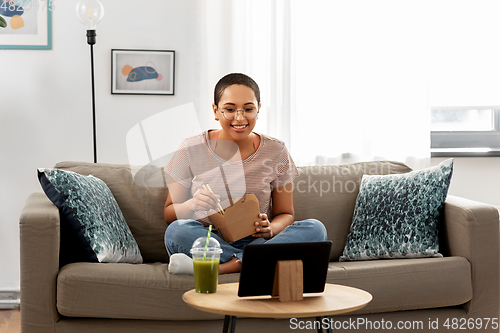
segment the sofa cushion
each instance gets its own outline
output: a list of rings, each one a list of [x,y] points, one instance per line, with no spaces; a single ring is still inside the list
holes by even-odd
[[[406,173],[413,170],[401,162],[381,161],[374,161],[334,166],[321,166],[299,167],[299,175],[294,181],[294,200],[295,220],[299,221],[310,218],[318,219],[325,225],[328,235],[328,239],[332,241],[332,246],[330,260],[336,261],[342,253],[350,227],[361,180],[363,175],[382,175]]]
[[[49,198],[60,209],[62,237],[69,237],[74,240],[75,244],[69,244],[67,238],[61,242],[61,248],[60,265],[79,260],[95,262],[119,262],[142,263],[142,258],[136,242],[110,190],[102,180],[93,176],[85,176],[69,171],[54,169],[38,169],[38,176],[43,189]],[[78,253],[84,254],[81,259],[72,257],[74,249]],[[69,248],[64,248],[64,244],[76,246]]]
[[[206,313],[191,308],[181,300],[183,293],[194,288],[194,277],[189,275],[174,275],[168,273],[166,264],[155,263],[138,265],[123,264],[73,263],[62,268],[57,278],[57,309],[60,314],[70,317],[124,318],[133,319],[184,320],[203,320],[221,318],[223,316]],[[340,262],[330,263],[327,282],[358,287],[371,293],[375,297],[362,311],[373,313],[379,312],[429,308],[462,304],[470,300],[472,294],[470,264],[466,259],[459,257],[382,260],[366,262]],[[239,273],[219,276],[219,283],[239,282]]]
[[[163,217],[163,209],[168,193],[166,181],[163,177],[165,173],[160,168],[153,166],[142,168],[140,173],[136,174],[142,177],[141,182],[135,183],[130,165],[77,162],[60,162],[54,168],[73,171],[83,175],[91,174],[103,180],[112,192],[140,249],[144,262],[168,262],[168,256],[164,243],[164,234],[167,226]],[[145,184],[151,184],[151,186],[142,186]]]
[[[110,264],[94,263],[73,263],[62,268],[57,279],[57,309],[60,314],[70,317],[83,317],[162,320],[186,320],[197,319],[202,320],[223,318],[223,316],[211,314],[193,309],[181,300],[183,293],[194,288],[194,277],[190,275],[176,275],[168,273],[168,264],[156,263],[136,265],[117,263]],[[219,283],[239,282],[239,274],[228,274],[219,276]]]
[[[382,260],[334,262],[330,263],[327,279],[327,283],[333,283],[356,287],[370,292],[374,299],[366,306],[354,313],[372,313],[411,310],[451,306],[463,304],[469,301],[472,297],[471,267],[469,261],[462,257],[455,256],[451,257]]]
[[[384,258],[407,258],[439,256],[438,219],[444,205],[451,179],[453,167],[453,159],[448,159],[437,166],[400,175],[363,175],[361,186],[356,202],[353,220],[341,260],[364,260]]]

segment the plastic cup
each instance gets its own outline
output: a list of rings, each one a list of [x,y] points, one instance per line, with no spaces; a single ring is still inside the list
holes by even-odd
[[[200,237],[194,242],[190,252],[192,254],[194,271],[195,289],[197,293],[215,293],[217,290],[219,268],[220,254],[222,250],[218,241],[212,237],[209,240],[208,246],[206,246],[207,237]]]

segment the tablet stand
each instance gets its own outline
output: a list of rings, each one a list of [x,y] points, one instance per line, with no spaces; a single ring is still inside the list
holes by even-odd
[[[295,301],[299,301],[303,299],[303,265],[302,260],[284,260],[282,261],[277,261],[276,264],[273,288],[272,295],[273,297],[278,296],[280,302]]]

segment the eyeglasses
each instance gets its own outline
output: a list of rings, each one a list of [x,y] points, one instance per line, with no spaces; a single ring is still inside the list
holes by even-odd
[[[256,118],[258,114],[258,112],[257,108],[253,107],[249,107],[241,110],[238,110],[234,108],[223,108],[219,109],[219,107],[217,107],[223,115],[225,119],[232,121],[237,115],[240,111],[244,117],[248,120],[252,120]]]

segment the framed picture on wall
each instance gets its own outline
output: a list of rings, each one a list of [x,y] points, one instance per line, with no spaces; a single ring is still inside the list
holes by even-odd
[[[54,0],[0,0],[0,49],[51,49],[52,39],[51,23],[52,11],[55,10]]]
[[[136,50],[112,49],[112,71],[111,94],[135,94],[158,95],[174,95],[175,75],[174,76],[175,62],[175,51],[165,50]]]

